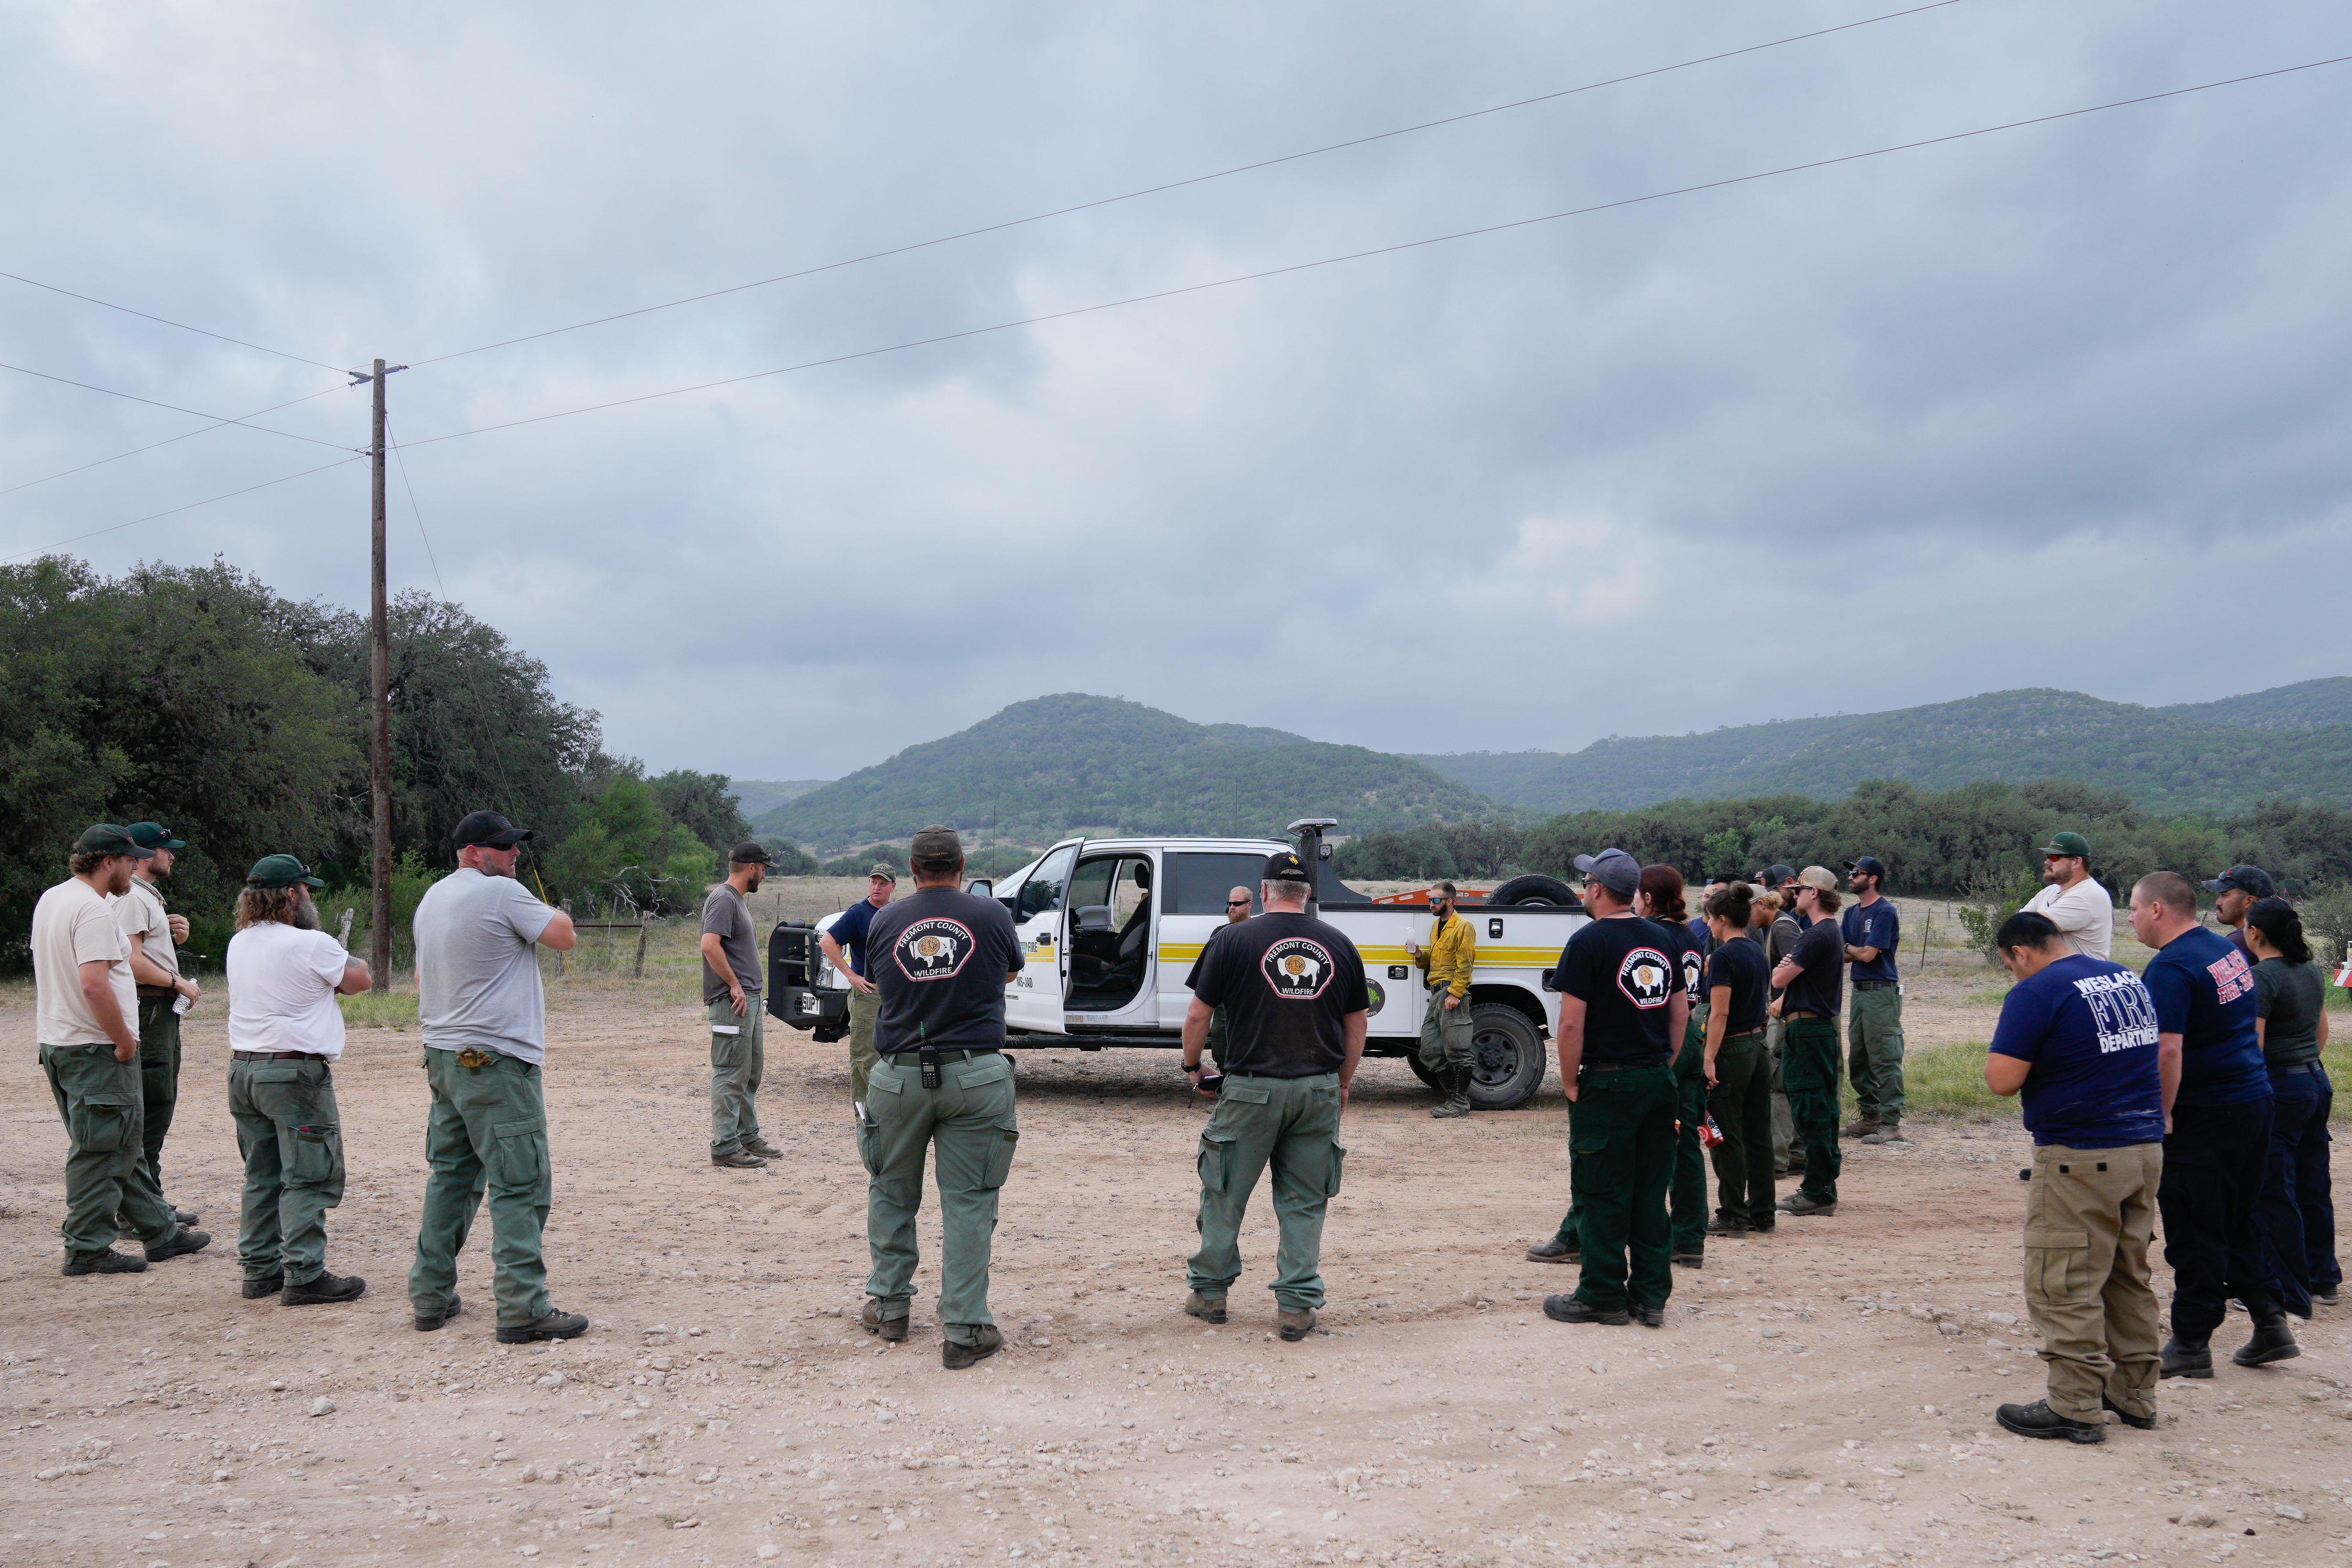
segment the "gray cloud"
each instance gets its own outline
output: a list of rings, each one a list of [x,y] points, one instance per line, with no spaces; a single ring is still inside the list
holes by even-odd
[[[2347,528],[2347,67],[416,450],[406,464],[448,591],[548,661],[566,695],[604,710],[612,744],[654,761],[777,778],[837,773],[1037,693],[1076,688],[1399,749],[1550,746],[2048,684],[2162,703],[2340,671],[2330,579]],[[980,9],[409,7],[395,14],[20,12],[0,21],[0,125],[18,149],[9,269],[326,360],[409,359],[1869,13],[1823,2],[1759,16],[1604,6]],[[1940,12],[395,377],[394,429],[404,440],[2322,57],[2345,47],[2330,7],[1969,2]],[[240,413],[332,383],[323,373],[2,283],[3,358],[199,408]],[[288,591],[362,601],[365,476],[357,465],[76,546],[102,567],[226,554]],[[3,553],[307,467],[316,447],[228,430],[0,499]],[[190,427],[184,417],[0,376],[0,486]],[[277,416],[290,430],[362,444],[365,394],[337,392]],[[434,583],[394,473],[395,576]]]

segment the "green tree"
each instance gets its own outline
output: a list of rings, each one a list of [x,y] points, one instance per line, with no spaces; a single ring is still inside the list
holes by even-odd
[[[649,780],[668,820],[687,828],[702,842],[723,856],[737,844],[753,836],[726,775],[676,769]]]

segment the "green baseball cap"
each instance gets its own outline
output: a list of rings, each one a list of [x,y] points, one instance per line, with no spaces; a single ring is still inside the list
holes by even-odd
[[[2076,832],[2066,831],[2053,833],[2049,843],[2040,852],[2045,856],[2055,855],[2080,857],[2087,860],[2091,854],[2091,847],[2086,838]]]
[[[142,860],[152,857],[152,850],[140,845],[124,827],[110,823],[97,823],[88,828],[76,839],[75,852],[124,855]]]
[[[246,886],[270,889],[305,885],[321,889],[327,884],[292,854],[278,853],[266,856],[255,863],[246,880]]]
[[[150,850],[164,850],[175,852],[186,846],[185,841],[173,836],[170,830],[154,821],[144,821],[130,825],[128,834],[138,845]]]

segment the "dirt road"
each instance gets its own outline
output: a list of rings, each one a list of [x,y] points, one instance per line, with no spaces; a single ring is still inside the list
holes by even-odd
[[[29,1564],[978,1563],[1646,1563],[2337,1561],[2352,1515],[2344,1329],[2326,1308],[2296,1362],[2164,1390],[2162,1427],[2088,1448],[2014,1439],[1993,1426],[1992,1404],[2040,1394],[2017,1279],[2022,1137],[2013,1124],[1919,1126],[1913,1145],[1850,1152],[1840,1215],[1712,1247],[1704,1271],[1678,1271],[1667,1329],[1560,1327],[1539,1312],[1570,1271],[1522,1260],[1565,1206],[1564,1106],[1554,1087],[1526,1110],[1439,1124],[1401,1063],[1369,1066],[1347,1120],[1348,1178],[1326,1234],[1327,1331],[1294,1346],[1273,1337],[1270,1223],[1254,1214],[1233,1324],[1213,1331],[1181,1315],[1200,1122],[1165,1054],[1030,1054],[1021,1060],[1022,1152],[1004,1196],[993,1298],[1011,1348],[971,1372],[941,1371],[928,1256],[910,1343],[885,1349],[855,1327],[865,1269],[863,1180],[850,1138],[843,1050],[776,1030],[761,1114],[791,1160],[761,1174],[716,1173],[707,1163],[706,1040],[694,1006],[593,995],[555,1014],[548,1094],[557,1189],[548,1248],[556,1301],[595,1321],[580,1342],[509,1351],[492,1343],[485,1229],[465,1260],[466,1315],[436,1335],[411,1329],[403,1289],[421,1189],[425,1092],[415,1034],[359,1030],[339,1077],[352,1184],[331,1225],[330,1266],[371,1281],[354,1306],[297,1309],[239,1300],[234,1246],[237,1161],[221,1091],[226,1056],[217,992],[192,1019],[182,1112],[165,1156],[171,1195],[203,1210],[214,1248],[131,1278],[60,1278],[61,1134],[35,1061],[23,989],[1,1002],[0,1563]]]

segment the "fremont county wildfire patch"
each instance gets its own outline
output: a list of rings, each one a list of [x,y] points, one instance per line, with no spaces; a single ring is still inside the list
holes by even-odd
[[[1643,947],[1627,952],[1620,966],[1616,981],[1621,991],[1635,1007],[1645,1009],[1665,1006],[1672,988],[1675,971],[1671,961],[1658,950]]]
[[[901,932],[892,946],[892,956],[902,973],[912,981],[947,980],[960,972],[975,947],[972,930],[959,921],[940,915],[918,920]]]
[[[1287,937],[1272,944],[1260,959],[1260,967],[1274,994],[1289,1000],[1310,1000],[1320,996],[1334,974],[1333,956],[1324,946],[1307,937]]]

